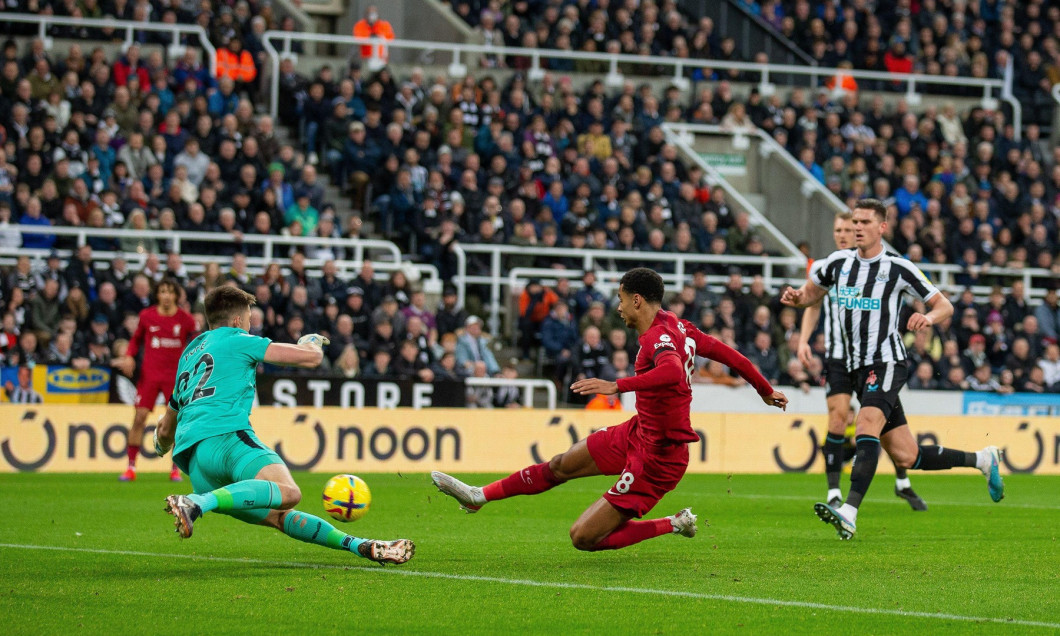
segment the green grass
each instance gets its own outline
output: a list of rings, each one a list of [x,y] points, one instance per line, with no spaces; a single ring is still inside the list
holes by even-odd
[[[277,532],[212,514],[197,524],[193,539],[179,541],[162,509],[165,494],[188,491],[187,481],[173,488],[162,475],[143,475],[135,484],[119,484],[113,475],[0,474],[0,615],[9,634],[342,633],[436,634],[441,633],[737,633],[1057,633],[1060,620],[1060,477],[1008,476],[1005,501],[991,504],[981,475],[913,473],[914,485],[931,506],[927,513],[915,513],[891,494],[891,477],[879,475],[859,518],[859,534],[846,543],[812,514],[812,503],[824,494],[823,475],[689,476],[654,511],[663,516],[689,504],[700,517],[700,534],[692,540],[666,535],[617,552],[581,553],[571,548],[566,531],[581,511],[608,487],[610,478],[583,479],[542,495],[492,504],[477,515],[467,515],[429,485],[426,475],[362,474],[374,492],[373,509],[364,519],[341,529],[372,538],[409,537],[417,542],[417,556],[406,566],[381,568],[348,554],[294,541]],[[317,493],[328,475],[296,474],[306,496],[301,509],[322,515]]]

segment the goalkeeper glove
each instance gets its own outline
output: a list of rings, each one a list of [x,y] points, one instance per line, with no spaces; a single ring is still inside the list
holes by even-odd
[[[330,343],[330,340],[322,335],[313,333],[304,335],[296,342],[300,345],[307,343],[313,344],[322,348]]]
[[[172,443],[170,443],[163,445],[159,439],[157,426],[153,434],[153,440],[155,451],[158,457],[162,457],[170,451],[172,447]]]

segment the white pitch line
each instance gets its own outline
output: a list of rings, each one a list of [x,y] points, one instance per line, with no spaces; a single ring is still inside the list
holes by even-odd
[[[1054,506],[1033,504],[978,502],[936,501],[930,500],[929,505],[964,507],[1014,508],[1040,510],[1060,510],[1060,506]],[[729,496],[734,498],[806,501],[813,500],[813,497],[807,497],[792,495],[740,494],[733,494],[731,495],[718,495],[722,497]],[[866,502],[877,504],[892,504],[907,505],[906,501],[897,497],[892,498],[867,498]]]
[[[860,614],[882,615],[955,621],[1004,624],[1060,630],[1060,623],[1007,618],[959,615],[955,614],[835,605],[812,602],[671,590],[617,586],[599,586],[586,584],[506,578],[366,566],[290,562],[248,558],[216,557],[212,556],[156,553],[137,551],[0,543],[0,548],[104,554],[158,558],[175,558],[213,562],[263,565],[288,568],[351,570],[402,576],[491,583],[529,587],[560,589],[570,589],[612,593],[616,592],[707,600],[759,605],[791,607]]]
[[[929,505],[965,507],[1012,508],[1038,510],[1060,510],[1060,506],[1052,506],[1044,504],[1010,503],[1007,499],[1002,503],[998,503],[982,501],[975,502],[963,501],[942,501],[928,500]],[[813,496],[744,493],[698,492],[700,496],[704,495],[719,498],[777,500],[810,502],[819,501]],[[866,502],[874,504],[892,504],[904,506],[908,505],[906,501],[897,497],[882,497],[876,496],[865,498]],[[585,486],[577,487],[564,486],[564,492],[600,492],[600,490]]]

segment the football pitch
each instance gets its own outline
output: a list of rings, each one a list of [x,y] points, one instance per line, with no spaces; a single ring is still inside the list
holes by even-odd
[[[893,477],[879,474],[858,519],[859,535],[844,543],[812,513],[812,504],[825,493],[823,475],[689,475],[652,513],[659,517],[689,505],[699,515],[700,531],[694,539],[667,535],[618,551],[583,553],[572,548],[566,531],[579,514],[611,484],[611,478],[583,479],[541,495],[491,504],[469,516],[432,487],[426,474],[362,474],[373,491],[372,509],[362,521],[339,525],[344,531],[372,538],[411,538],[418,544],[415,559],[403,566],[381,567],[349,554],[295,541],[273,530],[249,526],[217,514],[198,521],[193,538],[180,541],[162,507],[165,494],[190,491],[188,482],[170,485],[164,475],[144,474],[133,484],[118,484],[115,475],[5,474],[0,476],[0,612],[8,634],[251,634],[256,633],[515,634],[870,633],[1058,633],[1060,619],[1060,477],[1007,475],[1007,499],[992,504],[980,474],[913,475],[914,486],[930,505],[928,512],[914,512],[892,494]],[[299,509],[323,516],[318,492],[330,475],[295,473],[305,497]],[[482,484],[495,475],[457,475]]]

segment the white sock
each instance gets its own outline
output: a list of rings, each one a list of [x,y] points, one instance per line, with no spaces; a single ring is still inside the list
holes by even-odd
[[[857,515],[858,509],[853,506],[849,504],[844,503],[837,512],[846,519],[852,523],[856,522]]]
[[[898,479],[896,478],[895,484],[897,489],[902,490],[902,489],[911,488],[911,481],[907,476],[906,478]]]
[[[488,502],[485,498],[481,487],[471,487],[471,494],[472,502],[476,505],[482,505]]]
[[[826,501],[830,501],[833,499],[837,498],[841,500],[843,499],[842,493],[840,489],[835,488],[833,489],[829,489],[826,497]]]
[[[986,475],[988,473],[992,463],[992,455],[985,449],[976,451],[976,467]]]

